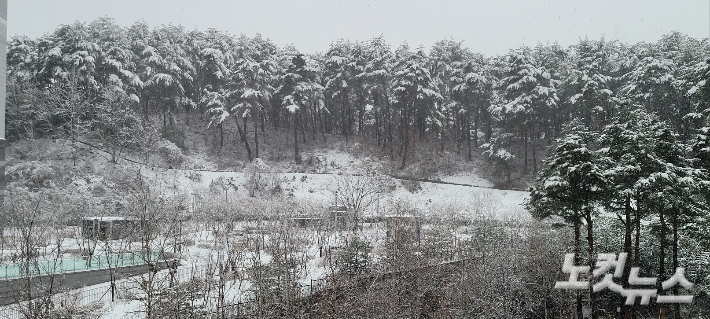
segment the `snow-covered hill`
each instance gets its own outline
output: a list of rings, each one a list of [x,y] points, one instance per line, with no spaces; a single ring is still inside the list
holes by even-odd
[[[407,202],[410,207],[416,207],[420,213],[427,214],[435,208],[448,207],[473,216],[484,214],[491,217],[526,216],[521,205],[527,196],[527,192],[521,191],[494,189],[492,183],[479,175],[475,166],[470,165],[448,174],[439,174],[428,179],[420,179],[415,173],[387,170],[387,164],[376,158],[355,153],[361,150],[356,143],[346,144],[338,141],[332,148],[311,150],[303,154],[305,164],[299,165],[281,162],[273,163],[260,161],[265,173],[279,185],[279,195],[326,205],[335,204],[336,179],[343,175],[362,175],[376,173],[389,181],[395,187],[380,196],[379,201],[370,207],[369,214],[387,214],[386,207],[397,201]],[[11,182],[19,183],[35,181],[29,188],[46,187],[57,187],[69,181],[79,195],[83,193],[99,196],[112,192],[111,177],[117,173],[128,175],[140,173],[154,189],[164,194],[185,195],[223,192],[229,201],[249,195],[249,163],[242,169],[219,170],[208,155],[196,152],[186,155],[182,166],[174,168],[159,162],[160,159],[152,159],[147,162],[135,157],[121,157],[116,164],[109,163],[107,153],[84,143],[77,146],[78,161],[75,166],[72,154],[72,147],[68,141],[56,140],[39,140],[35,141],[25,141],[12,145],[8,154],[8,172]],[[419,179],[414,182],[405,178]]]

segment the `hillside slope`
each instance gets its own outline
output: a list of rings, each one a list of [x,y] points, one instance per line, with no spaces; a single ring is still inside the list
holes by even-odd
[[[147,180],[153,189],[167,195],[180,195],[194,202],[196,197],[241,198],[255,195],[250,189],[250,179],[257,168],[247,160],[242,141],[237,138],[236,127],[226,124],[223,128],[223,140],[198,115],[174,118],[175,126],[181,128],[180,134],[171,136],[174,143],[163,138],[151,149],[144,151],[129,150],[122,153],[115,164],[110,161],[111,155],[86,139],[73,145],[70,141],[61,139],[22,140],[10,144],[7,153],[7,173],[10,192],[15,186],[31,191],[44,190],[61,193],[82,202],[104,203],[124,200],[126,180],[140,175]],[[351,175],[360,176],[376,174],[392,185],[369,209],[371,213],[386,214],[384,207],[397,203],[406,203],[424,213],[435,207],[446,206],[474,214],[485,211],[489,214],[523,210],[519,207],[528,193],[522,191],[494,189],[491,175],[484,159],[478,155],[472,162],[466,161],[463,155],[441,149],[438,143],[420,141],[409,165],[403,170],[398,169],[399,162],[387,156],[382,149],[355,137],[348,140],[338,135],[308,137],[301,145],[302,164],[294,164],[292,142],[287,133],[268,128],[261,136],[260,172],[270,179],[273,196],[303,200],[325,206],[336,204],[335,195],[338,178]]]

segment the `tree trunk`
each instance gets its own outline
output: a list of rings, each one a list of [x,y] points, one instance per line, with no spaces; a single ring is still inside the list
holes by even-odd
[[[634,267],[638,267],[641,263],[641,251],[640,247],[641,241],[641,201],[636,199],[636,209],[634,219],[634,226],[636,234],[635,233],[634,252]]]
[[[492,136],[492,118],[489,110],[487,109],[489,108],[485,108],[484,113],[485,111],[486,119],[486,132],[485,136],[486,142],[489,142],[491,140]]]
[[[672,216],[672,226],[673,236],[672,250],[673,257],[672,255],[673,261],[673,273],[679,267],[678,254],[678,211],[673,209]],[[680,319],[681,317],[680,308],[680,304],[676,303],[674,305],[674,315],[676,319]],[[677,296],[678,294],[678,287],[676,284],[673,288],[673,294]]]
[[[524,166],[523,175],[527,175],[528,165],[528,131],[527,127],[523,126],[522,131],[523,142],[524,148]]]
[[[259,148],[258,133],[259,111],[257,107],[253,105],[252,110],[252,114],[254,130],[255,152],[255,158],[259,158]],[[246,130],[246,121],[245,123],[245,132]]]
[[[377,146],[380,147],[381,145],[380,122],[380,116],[381,112],[379,111],[375,111],[375,135]]]
[[[272,99],[272,105],[271,112],[272,116],[271,117],[273,121],[273,126],[277,131],[280,125],[280,114],[281,106],[279,102],[276,101],[279,99]]]
[[[631,236],[632,232],[631,217],[631,210],[632,210],[631,206],[630,195],[627,194],[625,198],[625,221],[624,225],[625,229],[623,249],[623,252],[631,253]]]
[[[185,107],[185,112],[186,126],[189,126],[190,124],[189,119],[190,107],[189,105]]]
[[[357,100],[361,103],[359,103],[358,117],[358,135],[363,137],[364,133],[364,106],[360,98]]]
[[[461,154],[461,145],[463,141],[465,135],[463,121],[463,116],[461,113],[461,107],[454,111],[454,126],[453,131],[455,132],[456,140],[456,154]]]
[[[590,268],[590,276],[591,278],[591,273],[594,269],[595,260],[594,255],[594,248],[593,225],[593,221],[590,208],[588,208],[588,203],[587,206],[585,216],[587,223],[587,231],[588,253],[588,264]],[[589,294],[589,303],[591,314],[592,319],[597,319],[595,299],[594,295],[592,281],[590,277]]]
[[[316,118],[317,112],[317,108],[318,107],[314,106],[310,113],[311,116],[309,117],[310,121],[309,122],[311,126],[312,138],[313,142],[314,141],[316,140],[317,130],[318,125],[317,124],[317,116]]]
[[[321,133],[323,140],[324,143],[328,141],[326,141],[325,131],[325,127],[322,112],[320,111],[318,111],[318,118],[320,122]]]
[[[534,175],[537,171],[537,167],[536,150],[536,138],[538,133],[537,126],[537,119],[534,115],[533,117],[531,137],[532,158],[533,166],[533,173]]]
[[[301,162],[300,154],[299,152],[297,128],[298,127],[297,122],[298,117],[296,113],[293,113],[293,126],[294,146],[294,159],[295,163],[300,164]]]
[[[474,147],[478,148],[478,132],[479,124],[480,112],[478,112],[478,108],[474,108],[477,110],[474,116],[474,132],[473,137]]]
[[[665,220],[664,209],[661,207],[659,210],[660,230],[659,239],[659,263],[658,276],[657,287],[659,295],[663,291],[661,283],[665,277],[665,245],[666,239],[665,241],[666,233],[665,235],[666,224]],[[663,312],[664,310],[663,305],[659,305],[660,307],[660,311]]]
[[[418,114],[417,118],[418,120],[418,125],[420,140],[426,140],[426,125],[425,116],[421,113],[423,112],[417,112]]]
[[[224,145],[224,136],[223,127],[223,123],[221,123],[219,124],[220,136],[220,147],[221,149]],[[238,122],[237,121],[237,126],[239,126]]]
[[[341,121],[342,126],[341,131],[342,129],[342,136],[343,134],[346,138],[346,142],[348,139],[347,117],[348,118],[347,112],[348,110],[346,104],[347,106],[346,94],[343,94],[341,98],[342,103],[341,108]]]
[[[260,117],[260,123],[261,133],[263,134],[265,131],[266,113],[264,109],[263,109],[259,111]]]
[[[403,118],[402,116],[403,124],[403,132],[402,163],[400,169],[404,169],[406,165],[406,162],[409,144],[409,124],[407,111],[408,107],[405,106],[405,108],[403,111]]]
[[[631,254],[631,239],[633,230],[632,223],[631,210],[632,212],[631,203],[631,196],[627,194],[625,198],[624,209],[625,209],[624,232],[624,241],[622,251],[627,253],[627,259]],[[624,264],[623,278],[625,279],[622,284],[625,289],[629,289],[628,278],[630,273],[631,265],[629,261]],[[619,303],[625,318],[630,318],[631,314],[631,307],[625,304],[624,299],[620,299]]]
[[[399,129],[401,138],[400,139],[400,144],[398,156],[402,158],[404,150],[405,130],[405,111],[404,109],[400,111],[400,124]]]
[[[240,139],[243,141],[247,152],[248,158],[251,163],[252,159],[252,154],[250,146],[248,142],[247,133],[246,128],[247,130],[247,117],[243,118],[244,128],[241,127],[239,121],[237,117],[235,117],[235,120],[239,135],[240,135]]]
[[[306,130],[305,125],[303,119],[303,113],[298,112],[300,113],[298,115],[299,119],[299,123],[301,127],[301,134],[304,145],[305,144],[307,143],[306,134]]]
[[[445,153],[445,143],[444,141],[446,137],[445,133],[445,129],[446,128],[441,127],[437,128],[437,135],[439,136],[439,140],[442,154],[444,151]],[[455,138],[455,133],[454,136]]]
[[[579,216],[576,216],[574,223],[574,245],[575,265],[581,265],[580,250],[581,252],[580,245],[580,237],[581,233],[580,228],[581,228]],[[577,318],[583,318],[583,313],[582,308],[583,306],[582,295],[580,292],[577,292],[576,302],[576,306]]]
[[[390,148],[390,156],[391,160],[394,160],[393,151],[393,136],[392,121],[391,106],[389,101],[385,96],[385,106],[386,104],[385,118],[386,124],[385,122],[387,132],[386,133],[387,138],[386,142],[387,142]]]
[[[352,111],[352,107],[351,103],[347,103],[347,109],[346,113],[347,123],[347,131],[348,136],[352,135],[352,131],[354,120],[354,112]]]
[[[468,161],[472,161],[472,157],[471,138],[470,119],[470,116],[467,112],[466,119],[467,117],[466,124],[466,135],[468,151],[467,158]]]

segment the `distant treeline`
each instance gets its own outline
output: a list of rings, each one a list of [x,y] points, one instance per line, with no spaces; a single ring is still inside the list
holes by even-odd
[[[234,121],[249,159],[259,157],[260,132],[271,127],[293,133],[295,160],[299,162],[298,139],[325,138],[325,133],[366,138],[400,160],[403,168],[418,140],[439,141],[442,149],[472,154],[478,147],[506,172],[513,161],[522,167],[523,174],[538,170],[539,152],[561,134],[563,124],[576,117],[592,131],[598,131],[611,122],[621,105],[630,105],[656,114],[687,142],[707,122],[710,85],[709,40],[698,40],[673,31],[654,43],[625,44],[617,41],[584,39],[566,49],[554,43],[513,49],[506,55],[492,57],[473,52],[458,41],[449,39],[438,42],[426,53],[423,48],[412,49],[405,44],[394,49],[381,37],[361,42],[337,40],[326,53],[304,54],[289,46],[280,48],[264,37],[235,36],[218,30],[188,31],[179,26],[165,25],[151,29],[144,21],[123,29],[107,17],[92,22],[64,25],[41,38],[13,37],[8,44],[7,137],[12,140],[56,136],[73,137],[88,133],[108,147],[126,148],[142,143],[140,137],[154,131],[175,132],[175,115],[199,112],[207,117],[211,126],[219,126],[226,121]],[[146,124],[148,119],[162,118],[162,130]]]

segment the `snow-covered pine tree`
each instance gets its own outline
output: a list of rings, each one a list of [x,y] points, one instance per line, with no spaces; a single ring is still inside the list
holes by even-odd
[[[388,95],[390,82],[392,77],[392,71],[394,67],[392,63],[393,57],[390,47],[382,37],[377,37],[366,42],[364,50],[365,64],[362,72],[356,76],[361,79],[368,97],[365,99],[371,104],[372,108],[371,113],[374,113],[375,137],[379,146],[383,142],[385,146],[389,145],[391,153],[393,139],[392,118],[392,114],[390,102]]]
[[[602,204],[610,210],[623,210],[625,217],[621,220],[625,227],[625,235],[623,252],[627,252],[631,255],[631,237],[635,230],[635,236],[633,253],[634,259],[633,264],[636,268],[640,262],[640,253],[639,248],[641,219],[647,215],[647,207],[638,182],[655,171],[656,162],[653,157],[655,144],[654,139],[659,123],[656,117],[639,108],[625,105],[620,108],[610,124],[604,127],[599,136],[600,150],[601,155],[614,164],[607,167],[605,174],[613,186],[608,200]]]
[[[593,130],[598,131],[609,122],[614,114],[614,99],[615,94],[612,90],[614,64],[611,58],[612,43],[608,43],[604,39],[597,41],[585,39],[574,46],[575,64],[565,80],[565,88],[570,91],[568,103],[572,105],[572,116],[583,119],[586,123],[590,124]]]
[[[401,59],[398,62],[393,79],[391,84],[393,104],[399,109],[401,116],[402,147],[401,149],[402,163],[399,169],[405,169],[410,145],[410,122],[418,116],[420,119],[425,117],[434,112],[436,104],[441,102],[442,98],[437,88],[427,67],[427,55],[420,49],[415,53],[409,52],[408,48],[403,46],[398,49],[398,55]],[[419,126],[424,125],[420,121]]]
[[[624,83],[619,93],[624,99],[631,103],[644,106],[648,112],[657,114],[661,120],[670,122],[677,132],[688,131],[683,122],[683,117],[692,110],[684,98],[678,73],[679,67],[675,61],[663,56],[653,44],[647,44],[636,48],[635,56],[628,62],[632,67],[631,71],[621,77]]]
[[[97,57],[96,64],[95,76],[97,83],[102,89],[109,87],[114,91],[118,90],[127,94],[129,98],[137,102],[139,101],[138,97],[139,91],[143,88],[143,83],[136,73],[136,66],[137,58],[128,45],[128,39],[125,32],[120,26],[116,25],[113,19],[107,17],[103,17],[94,21],[89,24],[89,32],[95,40],[100,50]],[[99,96],[103,95],[103,89],[98,92]]]
[[[234,67],[233,76],[230,80],[230,94],[243,110],[241,114],[244,119],[244,135],[247,131],[246,122],[248,117],[251,116],[254,133],[254,158],[259,158],[259,146],[258,129],[264,109],[269,105],[274,90],[273,85],[278,66],[274,59],[276,48],[268,39],[266,40],[257,35],[253,38],[241,37],[239,41],[239,49]],[[251,153],[248,160],[252,160]],[[242,140],[247,143],[246,137]]]
[[[559,82],[551,77],[550,73],[539,65],[535,60],[530,49],[525,46],[517,50],[512,50],[505,58],[507,68],[499,84],[502,91],[503,103],[494,106],[492,112],[501,118],[504,126],[509,133],[518,132],[523,144],[523,159],[524,163],[523,174],[527,174],[528,168],[528,140],[532,140],[533,171],[537,170],[537,166],[535,142],[538,134],[537,125],[539,115],[549,109],[556,107],[559,101],[556,88]]]
[[[193,81],[196,71],[192,63],[186,56],[183,45],[186,36],[182,27],[169,25],[162,28],[154,30],[153,35],[141,53],[142,62],[146,67],[142,70],[146,73],[141,77],[144,81],[144,97],[152,97],[157,108],[161,109],[163,120],[163,127],[167,129],[168,125],[168,114],[181,107],[193,106],[197,104],[186,96],[186,88],[193,87]]]
[[[326,102],[331,108],[331,112],[339,118],[334,119],[339,122],[341,134],[347,138],[353,134],[353,129],[357,127],[358,135],[364,134],[366,122],[365,117],[368,112],[368,92],[372,87],[372,83],[368,83],[372,78],[372,62],[383,61],[376,56],[381,54],[382,48],[375,48],[375,52],[371,51],[369,43],[352,42],[341,39],[331,45],[329,50],[324,57],[324,82]],[[371,56],[376,61],[368,61]],[[370,73],[366,74],[368,68]],[[357,116],[357,123],[354,122]]]
[[[462,114],[462,120],[460,125],[467,142],[468,154],[468,160],[472,160],[472,155],[471,140],[473,140],[474,147],[478,147],[478,140],[479,124],[485,119],[486,125],[484,130],[487,137],[491,136],[491,116],[489,110],[493,96],[493,88],[496,84],[497,80],[492,73],[489,63],[483,56],[477,55],[466,63],[458,66],[460,67],[454,70],[451,80],[453,86],[451,95],[453,99],[460,107],[457,112]],[[470,126],[473,120],[473,130]]]
[[[95,106],[100,116],[93,120],[90,126],[91,131],[90,135],[104,147],[111,156],[110,163],[117,163],[118,156],[126,149],[137,149],[143,145],[142,140],[147,133],[139,116],[134,112],[134,105],[138,103],[130,97],[127,93],[119,89],[113,88],[105,89],[100,103]]]
[[[315,70],[310,59],[299,53],[291,58],[291,63],[288,69],[282,77],[279,88],[276,91],[276,95],[280,97],[282,102],[282,106],[288,111],[292,119],[294,143],[294,162],[301,164],[301,158],[298,143],[298,126],[303,127],[302,112],[308,111],[309,106],[322,102],[324,88],[315,82]],[[302,127],[302,134],[306,134],[304,133]]]
[[[472,118],[468,113],[462,111],[464,104],[454,102],[453,91],[457,83],[454,81],[462,76],[455,76],[455,73],[460,73],[461,68],[474,57],[469,49],[463,46],[463,42],[450,39],[445,39],[434,44],[430,52],[430,69],[435,83],[443,99],[438,108],[439,112],[435,113],[435,117],[428,120],[434,124],[435,133],[441,144],[442,152],[445,147],[445,140],[449,140],[454,137],[457,142],[457,153],[459,152],[462,142],[466,139],[470,139],[470,122]]]
[[[596,213],[596,205],[606,196],[609,182],[604,173],[604,167],[608,165],[605,158],[600,158],[598,153],[592,149],[592,143],[595,138],[595,134],[588,131],[582,122],[578,120],[572,120],[565,128],[565,135],[556,141],[556,145],[549,155],[530,189],[530,200],[525,204],[535,217],[540,219],[557,216],[574,226],[576,264],[580,264],[579,252],[580,228],[583,220],[586,224],[587,232],[587,264],[594,270],[594,246],[593,223]],[[589,294],[590,307],[594,313],[595,305],[591,284]],[[579,297],[577,308],[579,313]]]

